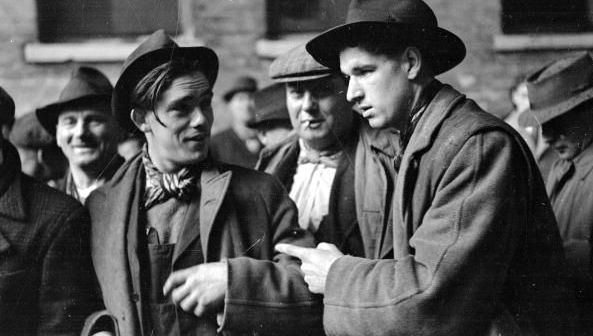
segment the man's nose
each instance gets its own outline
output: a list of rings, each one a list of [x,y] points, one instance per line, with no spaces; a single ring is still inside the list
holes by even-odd
[[[196,107],[193,112],[191,117],[190,126],[196,128],[194,127],[198,127],[206,125],[208,120],[205,114],[205,110],[199,107]]]
[[[347,93],[346,97],[349,102],[353,102],[354,103],[358,102],[362,99],[363,95],[363,92],[359,84],[355,78],[351,77],[349,78],[348,84]]]
[[[73,129],[73,133],[78,136],[80,136],[84,135],[88,133],[88,124],[82,119],[78,119]]]
[[[316,96],[309,91],[304,92],[303,100],[302,109],[307,112],[309,113],[314,112],[318,110],[318,100]]]

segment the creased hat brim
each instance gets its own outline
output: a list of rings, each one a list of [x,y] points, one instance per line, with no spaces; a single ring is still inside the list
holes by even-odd
[[[446,72],[462,62],[466,54],[466,49],[464,44],[458,36],[440,27],[429,27],[403,23],[372,21],[360,21],[345,24],[332,28],[317,36],[307,43],[306,49],[319,63],[332,69],[339,70],[339,54],[346,46],[353,46],[362,41],[391,41],[395,43],[410,43],[420,48],[429,58],[433,71],[436,75]]]
[[[591,87],[573,96],[569,99],[561,102],[555,105],[549,106],[544,108],[536,109],[531,110],[537,121],[541,125],[568,112],[569,112],[578,106],[590,100],[593,100],[593,87]],[[520,115],[519,124],[522,126],[532,126],[527,118],[522,120]]]

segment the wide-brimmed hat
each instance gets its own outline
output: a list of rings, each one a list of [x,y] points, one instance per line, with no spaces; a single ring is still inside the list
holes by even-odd
[[[15,110],[15,105],[14,101],[10,95],[0,86],[0,124],[11,124],[14,122]]]
[[[224,93],[223,98],[226,102],[230,101],[235,94],[239,92],[254,92],[258,90],[257,81],[253,78],[249,76],[241,76],[236,78],[234,82],[230,88]]]
[[[589,100],[593,99],[593,60],[588,52],[582,52],[575,55],[555,61],[541,68],[527,77],[527,88],[531,111],[541,125],[559,116],[572,110],[579,105]]]
[[[202,63],[202,69],[206,78],[209,82],[211,87],[214,87],[218,72],[218,58],[216,54],[212,49],[200,46],[190,47],[180,47],[166,34],[164,30],[157,30],[136,48],[128,57],[124,63],[121,74],[115,86],[112,99],[112,108],[115,118],[123,129],[128,132],[132,132],[137,129],[130,118],[130,95],[139,81],[153,69],[163,64],[175,59],[185,59]]]
[[[421,0],[353,0],[350,5],[347,16],[346,23],[331,29],[317,36],[307,43],[306,48],[319,63],[334,69],[339,69],[339,52],[347,46],[356,46],[357,42],[386,42],[402,45],[409,44],[419,48],[423,56],[427,58],[436,76],[451,69],[464,59],[466,52],[465,46],[459,37],[449,31],[439,27],[436,16],[430,7]]]
[[[304,44],[292,49],[276,58],[270,65],[268,74],[270,78],[279,83],[298,81],[306,81],[326,77],[338,72],[327,67],[317,62],[307,51]]]
[[[66,108],[80,103],[102,101],[109,102],[111,98],[113,87],[107,77],[101,72],[95,68],[84,66],[74,68],[69,81],[62,90],[57,101],[36,110],[36,114],[38,119],[41,124],[50,134],[55,135],[56,131],[56,126],[59,114]],[[109,110],[104,111],[109,113]]]
[[[255,115],[255,119],[247,124],[252,128],[256,128],[264,126],[273,122],[282,121],[290,121],[290,119],[286,105],[286,100],[285,85],[277,83],[269,86],[256,92],[254,95]]]

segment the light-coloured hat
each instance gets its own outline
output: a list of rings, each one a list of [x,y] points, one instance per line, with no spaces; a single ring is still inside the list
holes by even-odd
[[[306,81],[326,77],[337,72],[320,64],[309,54],[305,48],[305,45],[299,45],[275,59],[269,68],[269,77],[278,83],[281,83],[297,81]]]

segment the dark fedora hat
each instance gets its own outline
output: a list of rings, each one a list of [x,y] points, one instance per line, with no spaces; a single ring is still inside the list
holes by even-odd
[[[30,112],[18,118],[15,122],[10,134],[9,139],[11,143],[18,147],[33,148],[41,148],[55,145],[55,138],[45,130],[39,122],[34,112]]]
[[[257,128],[273,122],[282,121],[290,121],[290,119],[286,105],[286,100],[285,85],[276,83],[257,91],[254,95],[255,115],[255,119],[247,125],[252,128]]]
[[[201,63],[204,74],[209,82],[211,87],[214,86],[218,72],[218,58],[215,52],[210,48],[198,46],[194,47],[180,47],[162,30],[157,30],[143,42],[128,56],[123,65],[122,72],[115,86],[112,99],[112,108],[115,118],[123,129],[128,132],[133,132],[136,128],[130,118],[129,114],[131,109],[130,102],[130,95],[139,81],[153,69],[174,59],[186,59],[192,61],[197,61]]]
[[[306,47],[308,51],[320,63],[334,69],[339,69],[339,54],[342,49],[348,46],[356,46],[357,42],[371,41],[392,43],[402,45],[409,44],[419,48],[428,60],[436,76],[451,69],[464,59],[466,52],[465,46],[458,36],[438,26],[437,19],[431,8],[421,0],[353,0],[350,5],[345,24],[333,28],[317,36],[307,43]]]
[[[306,81],[326,77],[338,72],[327,67],[317,62],[307,51],[304,44],[292,49],[276,58],[270,65],[268,74],[270,78],[277,82],[281,83],[297,81]]]
[[[223,98],[226,102],[230,101],[235,94],[239,92],[254,92],[258,90],[257,81],[253,78],[249,76],[241,76],[236,79],[231,87],[224,93]]]
[[[572,56],[560,59],[545,66],[533,73],[527,77],[527,84],[528,96],[530,103],[531,111],[540,123],[543,124],[559,116],[572,110],[579,105],[589,100],[593,99],[593,60],[588,52],[581,52]]]
[[[36,110],[36,114],[41,124],[50,134],[55,135],[57,122],[59,114],[66,108],[76,104],[87,102],[104,101],[109,102],[111,98],[113,87],[107,77],[101,72],[95,68],[84,66],[74,68],[69,81],[61,92],[57,101]]]
[[[11,124],[14,122],[15,112],[15,105],[14,101],[10,95],[0,86],[0,125],[5,124]]]

